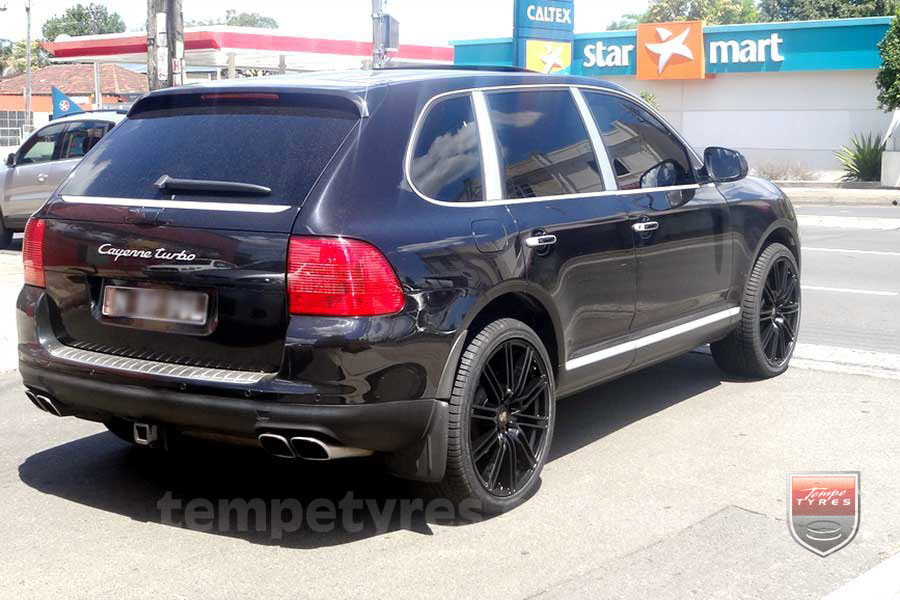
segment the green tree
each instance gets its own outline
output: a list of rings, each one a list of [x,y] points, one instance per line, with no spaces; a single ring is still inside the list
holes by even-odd
[[[19,75],[25,72],[26,64],[26,58],[25,54],[26,44],[24,39],[14,43],[10,51],[4,53],[0,53],[0,75],[7,77]],[[36,69],[41,68],[50,64],[50,55],[41,45],[39,39],[32,41],[32,69]]]
[[[666,22],[688,20],[703,20],[710,24],[735,23],[748,23],[758,21],[758,12],[754,0],[652,0],[649,8],[640,18],[640,22]]]
[[[186,26],[198,26],[221,25],[278,29],[278,22],[273,18],[261,15],[258,13],[249,13],[243,12],[239,13],[235,10],[227,10],[224,18],[203,20],[193,20],[186,22]]]
[[[895,13],[900,6],[900,2],[896,0],[760,0],[760,16],[763,21],[796,21],[838,18],[852,18],[890,15]]]
[[[635,29],[642,16],[641,14],[624,14],[620,19],[612,21],[607,27],[607,30],[612,31]]]
[[[248,13],[244,12],[238,13],[234,10],[226,11],[225,25],[233,26],[254,27],[277,29],[278,25],[277,21],[273,18],[264,16],[257,13]]]
[[[900,108],[900,19],[895,18],[892,22],[883,39],[879,42],[878,47],[881,57],[881,66],[875,81],[879,91],[878,100],[881,108],[888,112]]]
[[[124,32],[126,28],[123,20],[119,14],[114,12],[110,13],[105,6],[92,3],[86,6],[79,3],[69,8],[60,16],[55,16],[47,20],[42,27],[43,34],[46,39],[52,41],[62,34],[74,36],[109,33],[117,33]]]

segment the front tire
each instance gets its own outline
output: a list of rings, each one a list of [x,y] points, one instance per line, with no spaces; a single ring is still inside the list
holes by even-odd
[[[522,322],[512,319],[500,319],[486,326],[470,341],[461,358],[450,402],[450,413],[447,468],[444,479],[437,486],[436,492],[457,504],[468,499],[476,499],[483,514],[494,514],[511,509],[523,502],[537,490],[541,471],[547,459],[555,423],[555,383],[548,353],[536,333]]]
[[[765,248],[756,261],[746,284],[742,301],[741,321],[736,329],[724,339],[711,345],[712,356],[719,367],[728,373],[751,378],[770,378],[781,374],[787,369],[795,347],[800,324],[801,292],[799,270],[794,254],[782,244],[774,243]]]

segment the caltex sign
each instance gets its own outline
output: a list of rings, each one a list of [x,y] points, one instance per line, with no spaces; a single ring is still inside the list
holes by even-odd
[[[514,63],[534,71],[550,74],[570,74],[573,57],[574,25],[574,0],[516,0],[515,7],[513,46],[514,54]]]

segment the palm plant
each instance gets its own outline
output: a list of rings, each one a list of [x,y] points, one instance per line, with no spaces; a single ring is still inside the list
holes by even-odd
[[[835,155],[843,166],[845,173],[843,180],[848,181],[880,181],[881,175],[881,156],[884,149],[884,143],[878,135],[869,134],[865,135],[853,136],[849,147],[844,145]]]

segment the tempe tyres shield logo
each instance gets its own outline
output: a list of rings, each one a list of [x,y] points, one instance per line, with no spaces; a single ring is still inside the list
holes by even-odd
[[[788,525],[793,538],[805,548],[823,557],[827,556],[839,550],[851,542],[857,533],[859,525],[859,472],[814,472],[790,474],[788,478]]]

